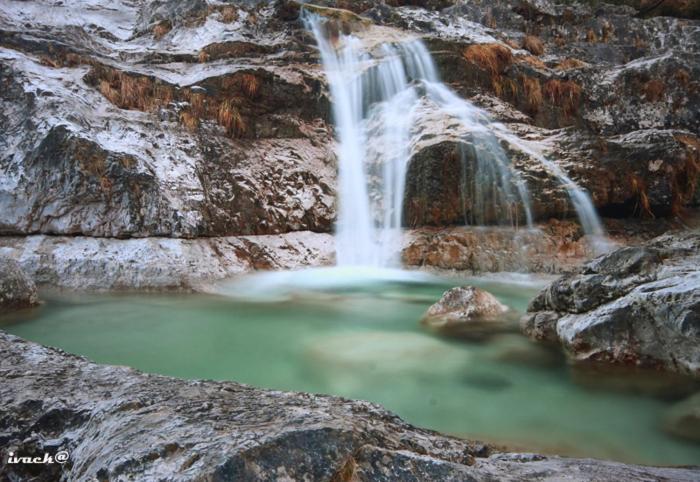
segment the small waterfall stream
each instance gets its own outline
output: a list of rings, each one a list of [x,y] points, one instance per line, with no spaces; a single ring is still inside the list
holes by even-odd
[[[358,37],[352,35],[328,36],[325,28],[327,19],[304,10],[303,20],[317,42],[333,102],[333,116],[337,132],[339,172],[339,199],[336,241],[337,262],[339,266],[389,267],[398,266],[402,230],[403,204],[408,164],[411,157],[410,147],[417,110],[422,102],[428,101],[445,114],[458,120],[469,134],[464,143],[473,146],[476,157],[473,175],[473,216],[464,224],[485,225],[486,213],[496,213],[500,224],[520,225],[519,212],[523,212],[525,224],[531,228],[533,220],[528,189],[498,141],[506,142],[537,160],[565,186],[585,233],[604,241],[604,231],[589,197],[560,167],[500,124],[491,122],[486,112],[460,97],[440,80],[430,53],[420,40],[414,39],[366,48]]]

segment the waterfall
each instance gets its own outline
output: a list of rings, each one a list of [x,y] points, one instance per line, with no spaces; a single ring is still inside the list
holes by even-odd
[[[472,146],[476,159],[472,168],[472,215],[464,224],[481,225],[495,215],[502,222],[517,227],[521,224],[519,214],[523,213],[526,227],[532,227],[533,220],[527,187],[498,141],[505,141],[536,159],[565,186],[586,233],[604,239],[604,231],[589,197],[562,169],[512,133],[503,125],[492,122],[486,112],[463,99],[441,82],[430,53],[420,40],[414,39],[366,48],[358,37],[351,35],[328,36],[325,27],[331,21],[304,10],[303,20],[316,39],[332,98],[332,112],[337,134],[338,178],[338,215],[336,229],[337,265],[385,267],[398,265],[402,230],[403,202],[416,111],[422,102],[429,102],[449,116],[458,120],[469,134],[464,144]]]

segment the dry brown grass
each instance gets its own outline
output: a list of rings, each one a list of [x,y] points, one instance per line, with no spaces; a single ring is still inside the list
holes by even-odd
[[[666,89],[664,83],[657,79],[653,79],[644,83],[641,90],[644,96],[648,102],[659,102],[664,98],[664,94]]]
[[[528,51],[532,54],[536,56],[542,55],[545,51],[543,42],[540,38],[532,35],[528,35],[524,37],[522,44],[522,48]]]
[[[204,50],[200,50],[199,54],[198,55],[198,61],[201,63],[205,63],[210,60],[210,55]]]
[[[535,115],[538,111],[543,101],[543,95],[540,81],[536,78],[527,76],[523,76],[522,80],[523,90],[528,110],[530,114]]]
[[[571,70],[580,68],[588,66],[588,64],[584,62],[574,58],[565,58],[556,65],[555,69],[563,71]]]
[[[496,76],[501,74],[513,63],[513,57],[509,48],[503,45],[495,43],[489,43],[485,44],[479,44],[471,45],[463,51],[463,58],[487,72],[492,76]]]
[[[586,36],[586,41],[590,43],[594,43],[598,42],[598,36],[595,31],[592,28],[587,31]]]
[[[189,132],[195,132],[199,128],[200,122],[199,118],[193,114],[189,111],[185,110],[179,114],[179,119],[180,123],[184,125]]]
[[[249,73],[245,73],[240,75],[239,80],[241,89],[249,98],[253,98],[257,97],[260,89],[261,83],[260,79],[254,75]]]
[[[235,8],[230,6],[227,6],[220,10],[221,18],[224,23],[231,23],[238,19],[238,12]]]
[[[219,106],[217,118],[218,122],[225,130],[228,135],[235,136],[245,133],[246,129],[246,125],[238,109],[232,104],[230,100],[226,99]]]
[[[566,116],[570,116],[576,113],[579,104],[582,91],[581,87],[576,82],[568,80],[564,81],[553,79],[548,81],[544,84],[543,91],[545,98],[550,101],[553,105],[558,106]]]
[[[517,97],[519,89],[518,88],[518,84],[512,79],[506,77],[499,76],[492,78],[491,83],[492,88],[497,97],[508,99],[513,99]]]
[[[172,30],[172,25],[169,20],[163,20],[155,25],[153,28],[153,35],[156,40],[160,39]]]
[[[241,73],[222,78],[219,84],[211,87],[211,93],[190,88],[176,89],[171,85],[150,77],[127,73],[102,65],[95,65],[85,80],[91,85],[95,86],[108,100],[119,108],[146,111],[152,111],[175,102],[187,102],[188,106],[178,114],[178,120],[190,131],[198,130],[204,120],[212,120],[223,127],[227,135],[233,138],[244,136],[247,132],[247,124],[243,114],[243,109],[247,104],[250,108],[252,100],[260,95],[262,80],[252,73]]]

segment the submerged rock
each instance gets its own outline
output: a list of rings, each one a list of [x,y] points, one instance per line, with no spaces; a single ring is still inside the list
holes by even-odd
[[[634,481],[665,480],[694,481],[700,476],[699,468],[655,468],[600,461],[493,452],[491,447],[416,428],[375,404],[334,397],[258,389],[236,383],[178,379],[142,373],[129,368],[101,365],[0,332],[0,373],[4,373],[0,393],[0,438],[3,442],[0,473],[11,480],[117,480],[195,479],[202,480],[549,480],[569,479],[576,481],[622,480]],[[53,455],[62,450],[70,455],[65,464],[8,464],[8,451],[21,456]]]
[[[700,392],[682,401],[677,403],[668,410],[664,416],[663,421],[663,425],[664,430],[673,435],[687,439],[696,441],[700,441]]]
[[[592,260],[577,271],[554,282],[546,288],[532,301],[522,322],[523,331],[534,339],[559,341],[575,360],[581,360],[666,369],[700,376],[700,231],[691,231],[686,233],[663,235],[642,246],[622,248]]]
[[[8,310],[30,307],[38,304],[38,297],[36,287],[34,283],[22,270],[20,265],[15,261],[4,256],[0,256],[0,307],[3,313]]]

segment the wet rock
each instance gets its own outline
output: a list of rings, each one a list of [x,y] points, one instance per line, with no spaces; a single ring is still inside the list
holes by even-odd
[[[546,288],[532,301],[522,322],[524,332],[535,339],[557,339],[575,360],[666,369],[696,375],[700,374],[700,238],[700,232],[696,231],[664,235],[642,246],[622,248],[588,262],[575,272],[558,279]]]
[[[666,479],[682,481],[698,480],[698,468],[655,468],[592,460],[584,460],[497,452],[490,447],[416,428],[376,405],[334,397],[258,389],[231,382],[183,380],[142,373],[129,368],[98,365],[56,349],[48,348],[0,332],[0,373],[4,374],[0,390],[0,436],[3,442],[0,470],[9,479],[134,479],[173,478],[230,480],[329,479],[393,480],[410,478],[414,480],[560,480],[563,476],[577,481]],[[62,449],[71,455],[65,464],[8,464],[8,451],[27,456],[53,454]]]
[[[502,304],[492,295],[486,291],[472,286],[453,287],[442,295],[441,299],[430,307],[422,318],[421,323],[444,334],[467,337],[484,337],[508,328],[505,316],[509,308]]]
[[[22,270],[19,264],[14,260],[4,256],[0,256],[0,307],[4,313],[10,310],[30,307],[38,304],[39,301],[35,284]]]
[[[700,392],[682,401],[677,403],[667,410],[663,419],[663,427],[665,431],[675,436],[695,441],[700,441]]]
[[[483,320],[496,319],[509,309],[502,304],[491,294],[481,289],[470,286],[464,286],[451,289],[444,293],[440,300],[430,307],[424,317],[424,323],[437,324],[462,323],[477,320]]]
[[[575,222],[567,221],[561,222],[553,221],[532,231],[524,229],[517,231],[508,228],[494,227],[481,227],[420,228],[409,231],[406,235],[402,255],[403,262],[407,265],[471,271],[476,272],[498,272],[502,271],[519,272],[559,273],[571,271],[595,254],[586,237],[582,236],[580,228]]]

